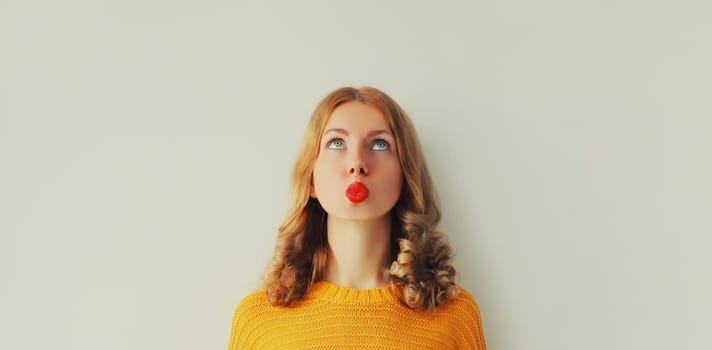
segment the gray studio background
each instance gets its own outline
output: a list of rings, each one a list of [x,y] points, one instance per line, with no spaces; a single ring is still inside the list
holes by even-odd
[[[268,1],[37,1],[0,1],[0,321],[0,349],[225,349],[233,310],[242,297],[257,287],[273,251],[277,228],[286,213],[289,197],[289,174],[308,119],[316,103],[330,90],[345,85],[375,85],[392,95],[410,114],[419,132],[441,198],[444,215],[442,229],[450,233],[461,282],[479,300],[490,350],[609,349],[708,349],[712,347],[711,169],[712,93],[711,5],[703,1]]]

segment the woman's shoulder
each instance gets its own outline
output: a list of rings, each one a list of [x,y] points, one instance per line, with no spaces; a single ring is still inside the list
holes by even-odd
[[[252,316],[260,313],[266,309],[272,307],[267,298],[266,292],[262,289],[258,289],[253,291],[246,296],[240,301],[235,310],[235,318],[242,318]]]
[[[251,347],[250,343],[255,341],[256,329],[261,322],[264,316],[273,306],[268,302],[265,290],[255,290],[242,299],[234,311],[231,334],[230,338],[229,349],[242,349]]]
[[[479,310],[478,304],[476,298],[465,288],[461,286],[458,286],[459,291],[457,295],[453,299],[454,303],[458,304],[465,307],[474,309]]]
[[[476,299],[468,290],[461,286],[459,286],[459,293],[448,302],[441,307],[446,314],[453,318],[464,322],[470,325],[474,324],[479,326],[481,323],[481,318],[479,306]]]
[[[441,307],[443,312],[443,317],[448,319],[451,334],[458,334],[462,336],[459,339],[458,348],[477,349],[486,349],[483,325],[478,303],[474,296],[466,289],[460,286],[458,294],[447,303]]]

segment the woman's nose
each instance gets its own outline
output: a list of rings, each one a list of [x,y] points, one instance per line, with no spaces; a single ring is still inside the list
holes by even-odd
[[[351,161],[351,165],[348,169],[348,174],[358,176],[364,176],[368,175],[368,169],[362,156],[359,152],[355,152]]]
[[[368,173],[367,168],[363,165],[358,164],[351,167],[350,167],[348,171],[349,175],[355,175],[366,176]]]

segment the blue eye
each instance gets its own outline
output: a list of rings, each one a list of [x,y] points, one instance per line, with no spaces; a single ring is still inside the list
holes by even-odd
[[[333,139],[327,143],[327,148],[330,149],[343,149],[344,147],[344,141],[341,139]]]
[[[372,149],[373,150],[379,150],[377,151],[387,150],[390,148],[390,144],[386,141],[382,139],[380,139],[375,141],[373,146]]]

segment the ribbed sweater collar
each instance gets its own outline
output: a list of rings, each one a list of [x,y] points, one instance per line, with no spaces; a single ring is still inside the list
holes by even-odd
[[[397,302],[397,298],[390,292],[390,287],[386,287],[371,289],[359,289],[340,286],[327,281],[319,281],[314,284],[307,293],[306,297],[310,299],[318,299],[328,301],[334,303],[357,304],[367,305],[390,304]]]

